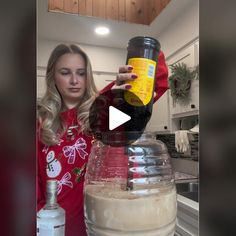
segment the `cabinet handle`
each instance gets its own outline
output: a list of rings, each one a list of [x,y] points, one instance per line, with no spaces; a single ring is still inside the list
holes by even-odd
[[[195,106],[194,104],[191,104],[191,107],[192,109],[196,107]]]
[[[169,127],[165,126],[164,125],[164,129],[167,129]]]

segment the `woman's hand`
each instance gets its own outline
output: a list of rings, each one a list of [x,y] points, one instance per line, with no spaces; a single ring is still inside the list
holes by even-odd
[[[119,68],[119,72],[116,78],[116,80],[114,86],[113,85],[112,89],[119,89],[128,90],[132,87],[129,83],[129,81],[132,81],[136,79],[137,77],[138,76],[134,73],[132,73],[133,67],[130,65],[125,65],[120,67]]]

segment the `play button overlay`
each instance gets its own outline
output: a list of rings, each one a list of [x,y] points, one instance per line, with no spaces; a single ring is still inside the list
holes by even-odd
[[[121,146],[128,145],[134,142],[141,136],[145,129],[146,125],[149,120],[151,116],[151,112],[149,107],[144,105],[140,99],[134,94],[129,91],[126,91],[118,89],[113,89],[102,93],[97,97],[90,108],[89,115],[89,123],[92,134],[95,138],[101,140],[105,144],[113,146]],[[132,96],[132,99],[140,106],[135,106],[128,103],[125,98],[128,96]]]
[[[130,120],[131,118],[130,116],[124,113],[116,108],[112,106],[109,106],[109,129],[110,131],[113,130],[123,124]]]

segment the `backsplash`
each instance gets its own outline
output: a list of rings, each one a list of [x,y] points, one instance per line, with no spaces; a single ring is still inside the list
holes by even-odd
[[[167,148],[169,153],[172,158],[182,158],[198,161],[199,157],[199,134],[197,133],[191,133],[192,137],[192,140],[189,140],[190,144],[190,150],[187,154],[185,153],[180,153],[176,151],[175,144],[175,134],[159,134],[155,137],[159,140],[160,140],[166,144]]]
[[[196,133],[191,135],[193,135],[193,139],[194,140],[190,141],[191,152],[191,156],[192,160],[198,161],[199,159],[199,135],[200,134]]]

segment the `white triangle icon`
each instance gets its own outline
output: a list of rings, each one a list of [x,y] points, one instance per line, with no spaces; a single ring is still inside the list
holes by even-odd
[[[109,106],[109,130],[112,130],[116,128],[130,120],[131,118],[130,116],[126,114],[112,106]]]

